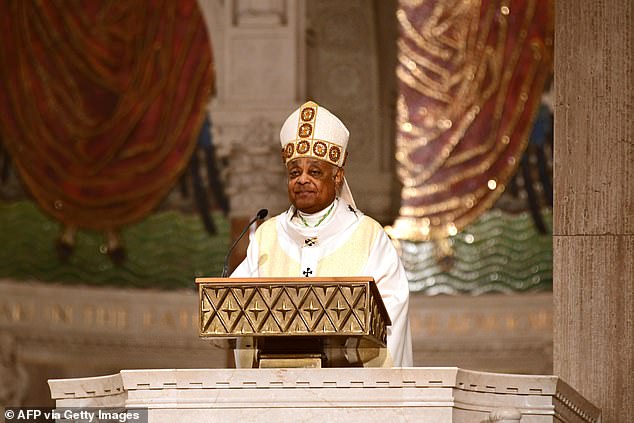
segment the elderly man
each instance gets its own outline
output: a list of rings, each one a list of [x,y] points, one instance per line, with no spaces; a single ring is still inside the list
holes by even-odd
[[[263,223],[251,237],[246,258],[234,272],[232,277],[269,277],[292,276],[318,277],[353,276],[373,276],[392,322],[388,330],[388,351],[394,366],[401,367],[413,366],[408,313],[409,292],[407,279],[396,250],[380,225],[357,209],[344,175],[343,167],[346,161],[349,132],[342,122],[326,109],[313,102],[307,102],[288,117],[281,130],[282,157],[287,169],[289,201],[293,204],[287,211]]]

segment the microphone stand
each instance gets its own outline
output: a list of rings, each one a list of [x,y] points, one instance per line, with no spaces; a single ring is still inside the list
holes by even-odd
[[[221,277],[227,277],[228,269],[228,264],[229,258],[233,250],[237,244],[254,222],[255,222],[264,218],[268,215],[268,209],[260,209],[256,215],[244,228],[237,239],[233,243],[230,248],[225,258],[222,272]]]

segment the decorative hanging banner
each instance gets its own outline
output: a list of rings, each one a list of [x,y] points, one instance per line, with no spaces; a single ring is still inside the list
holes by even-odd
[[[185,167],[195,146],[213,83],[212,56],[205,25],[195,0],[111,1],[94,0],[41,2],[3,0],[0,17],[3,33],[0,42],[0,127],[2,143],[6,146],[23,182],[42,209],[66,225],[101,230],[110,230],[143,218],[163,199]]]
[[[393,238],[415,241],[447,238],[454,235],[492,206],[513,174],[525,149],[544,86],[552,71],[552,56],[554,9],[552,0],[400,0],[397,16],[399,24],[398,57],[397,149],[396,153],[398,176],[403,185],[399,216],[393,226],[386,228]]]

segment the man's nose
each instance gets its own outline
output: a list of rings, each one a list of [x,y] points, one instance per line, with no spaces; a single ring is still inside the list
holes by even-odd
[[[298,183],[307,183],[309,180],[307,172],[302,172],[298,178]]]

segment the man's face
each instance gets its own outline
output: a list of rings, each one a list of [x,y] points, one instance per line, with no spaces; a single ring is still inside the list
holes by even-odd
[[[306,213],[314,213],[324,209],[334,201],[336,195],[337,189],[341,184],[343,180],[343,169],[337,167],[321,160],[309,158],[299,158],[293,160],[287,164],[288,186],[289,201],[299,210]]]

